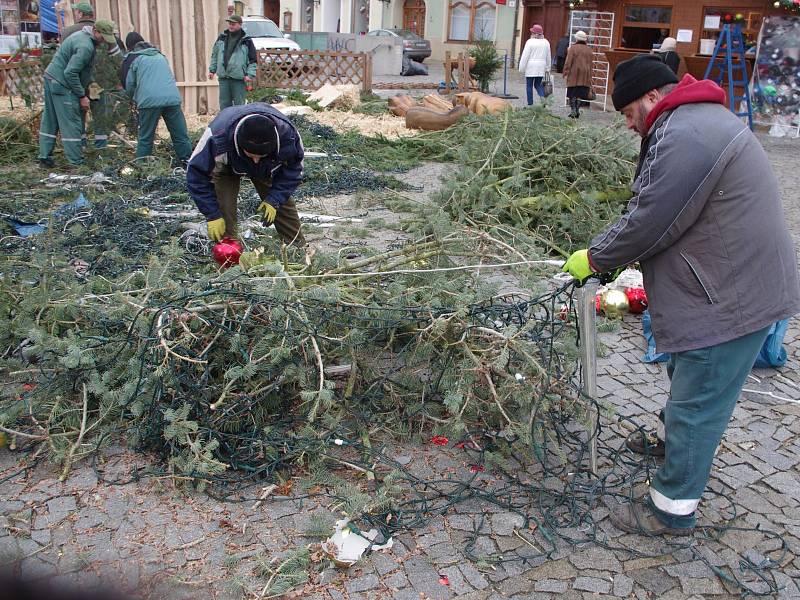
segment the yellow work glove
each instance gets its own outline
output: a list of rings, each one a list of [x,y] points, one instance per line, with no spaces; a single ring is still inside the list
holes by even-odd
[[[570,273],[575,279],[582,283],[590,276],[593,274],[589,261],[587,249],[582,249],[574,252],[569,258],[564,265],[562,271]]]
[[[261,216],[263,221],[265,225],[271,225],[274,221],[276,217],[277,213],[277,209],[269,203],[265,201],[260,204],[258,208],[257,213]]]
[[[224,235],[226,227],[225,220],[222,218],[218,218],[207,222],[207,226],[208,234],[209,238],[214,241],[220,241]]]

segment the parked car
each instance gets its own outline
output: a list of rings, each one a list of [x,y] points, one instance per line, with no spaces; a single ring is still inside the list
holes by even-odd
[[[409,30],[403,29],[378,29],[367,32],[367,36],[381,36],[402,38],[403,42],[403,51],[404,55],[418,62],[422,62],[427,58],[431,56],[431,46],[429,41]]]
[[[271,50],[301,50],[300,46],[293,40],[289,39],[288,34],[284,34],[274,22],[262,16],[253,15],[249,15],[243,18],[243,28],[246,33],[253,41],[256,50],[266,49]]]

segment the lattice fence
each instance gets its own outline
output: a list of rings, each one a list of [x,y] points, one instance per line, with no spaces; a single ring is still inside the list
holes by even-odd
[[[43,100],[43,75],[40,61],[26,61],[0,64],[0,96],[19,97],[27,103],[35,103]]]
[[[260,50],[258,54],[258,69],[257,82],[260,87],[269,87],[289,89],[295,88],[316,90],[325,84],[352,84],[359,85],[363,91],[370,91],[372,83],[372,72],[371,55],[364,53],[313,51]]]

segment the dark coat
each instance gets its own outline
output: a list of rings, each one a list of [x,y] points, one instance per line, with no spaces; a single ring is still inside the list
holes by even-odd
[[[567,87],[585,86],[590,88],[592,81],[593,51],[584,43],[578,42],[569,47],[565,64],[563,70],[563,74],[565,78]]]
[[[271,180],[271,186],[266,201],[277,208],[287,201],[302,181],[304,151],[300,134],[288,118],[270,105],[263,103],[252,103],[224,108],[210,124],[199,141],[189,161],[187,172],[187,185],[190,196],[209,221],[222,217],[219,207],[211,174],[218,162],[225,164],[237,175],[245,175],[253,179]],[[279,149],[276,157],[263,159],[257,164],[238,150],[235,140],[237,126],[243,117],[252,114],[263,114],[274,122],[278,133]]]
[[[623,217],[590,243],[589,256],[594,269],[601,273],[638,261],[641,265],[657,347],[660,352],[680,352],[713,346],[750,334],[800,311],[800,291],[795,251],[786,224],[777,181],[765,151],[753,133],[721,103],[702,102],[681,105],[658,116],[643,141],[641,160],[632,189],[634,194]]]

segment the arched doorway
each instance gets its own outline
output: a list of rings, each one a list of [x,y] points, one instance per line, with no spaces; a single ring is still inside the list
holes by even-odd
[[[424,0],[405,0],[403,10],[403,28],[411,31],[424,38],[425,30],[425,26],[426,8]]]
[[[280,0],[264,0],[264,4],[263,13],[265,17],[271,20],[279,26],[281,25],[280,18]]]

